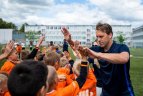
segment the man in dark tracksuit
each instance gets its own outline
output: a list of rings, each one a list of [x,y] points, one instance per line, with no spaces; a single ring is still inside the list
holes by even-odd
[[[96,35],[99,45],[99,47],[91,50],[87,48],[87,51],[89,55],[89,57],[93,58],[97,58],[100,65],[100,69],[95,66],[94,67],[95,71],[95,75],[101,76],[100,77],[102,81],[102,92],[101,96],[134,96],[134,94],[130,79],[129,71],[130,67],[130,54],[129,49],[126,45],[122,44],[118,44],[113,41],[112,38],[113,35],[112,28],[109,24],[105,23],[104,24],[98,23],[96,27]],[[92,51],[93,50],[95,51]]]

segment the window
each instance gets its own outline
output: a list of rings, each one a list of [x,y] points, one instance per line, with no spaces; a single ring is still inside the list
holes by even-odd
[[[53,26],[51,26],[50,29],[53,29]]]
[[[87,32],[90,32],[90,29],[87,29]]]
[[[61,29],[61,26],[59,26],[58,29]]]
[[[55,29],[57,29],[56,25],[54,28]]]
[[[87,42],[90,42],[90,39],[87,39]]]
[[[49,29],[49,26],[46,26],[46,29]]]

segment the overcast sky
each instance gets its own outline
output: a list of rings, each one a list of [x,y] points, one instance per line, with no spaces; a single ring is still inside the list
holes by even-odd
[[[21,25],[21,24],[26,22],[29,24],[45,24],[43,25],[58,24],[95,24],[100,21],[107,22],[111,24],[130,24],[134,26],[132,27],[135,27],[143,25],[143,0],[0,0],[0,17],[9,22],[13,22],[17,25]]]

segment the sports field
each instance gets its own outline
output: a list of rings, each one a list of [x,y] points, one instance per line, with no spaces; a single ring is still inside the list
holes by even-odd
[[[139,48],[141,49],[130,48],[131,53],[132,57],[131,58],[130,73],[131,79],[135,94],[135,96],[143,96],[143,49]],[[0,61],[0,67],[1,67],[4,61]],[[0,51],[1,49],[2,45],[1,47],[0,45]]]
[[[143,49],[135,49],[131,48],[130,50],[131,52],[131,56],[132,54],[131,60],[130,73],[133,86],[135,94],[135,96],[143,96]]]

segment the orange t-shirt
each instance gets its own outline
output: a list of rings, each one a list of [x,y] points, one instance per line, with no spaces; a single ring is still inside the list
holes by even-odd
[[[83,86],[80,90],[81,91],[86,91],[84,90],[89,89],[90,92],[93,92],[93,96],[96,96],[96,85],[97,81],[94,75],[92,70],[90,68],[89,70],[86,81]]]
[[[59,90],[54,90],[46,94],[46,96],[77,96],[77,95],[79,92],[79,86],[77,82],[78,81],[73,81],[71,84],[64,88],[58,89]]]
[[[59,75],[63,75],[62,74],[66,76],[66,80],[64,81],[59,81],[56,87],[56,89],[63,88],[68,85],[72,83],[73,80],[69,77],[70,76],[66,74],[69,74],[69,70],[66,68],[59,68],[57,71],[58,76]]]
[[[64,73],[68,75],[70,74],[70,70],[68,68],[64,68],[60,67],[57,71],[59,73]]]
[[[7,73],[8,74],[10,74],[11,70],[13,69],[15,65],[11,62],[10,61],[6,61],[3,66],[2,66],[0,71],[3,71]]]
[[[75,80],[75,74],[73,73],[69,75],[72,80]]]
[[[6,96],[11,96],[9,92],[7,92],[3,95]]]

